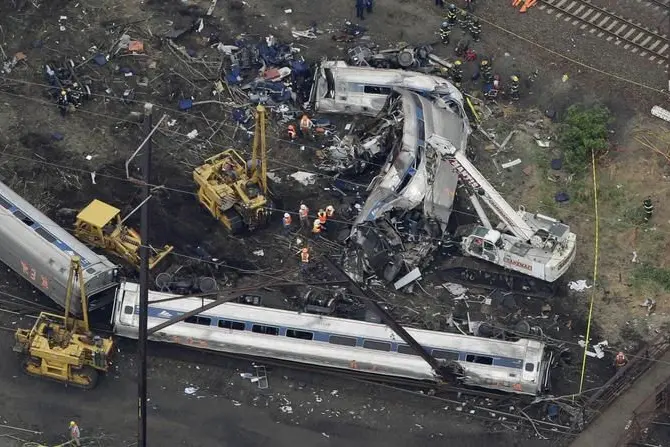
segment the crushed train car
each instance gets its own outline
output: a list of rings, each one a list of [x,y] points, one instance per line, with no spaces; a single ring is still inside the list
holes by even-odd
[[[462,108],[464,99],[460,91],[452,84],[443,78],[416,72],[397,69],[381,69],[366,67],[349,66],[345,61],[330,61],[326,60],[319,63],[314,71],[314,78],[310,94],[310,105],[316,112],[348,114],[375,116],[381,111],[394,88],[401,88],[435,98],[439,98],[445,101],[450,106]]]

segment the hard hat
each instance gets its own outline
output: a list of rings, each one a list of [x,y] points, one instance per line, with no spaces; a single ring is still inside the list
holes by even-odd
[[[459,66],[463,63],[459,60],[456,60],[454,63],[454,65]]]
[[[66,91],[65,90],[61,90],[61,95],[64,96],[66,95]]]
[[[286,218],[290,217],[290,214],[289,213],[285,213],[284,216]]]
[[[519,78],[518,77],[514,75],[514,76],[511,77],[511,80],[515,82],[518,82],[519,80]]]
[[[301,204],[300,207],[301,211],[302,210],[308,209],[307,208],[305,204]]]
[[[481,60],[480,65],[482,65],[483,66],[488,64],[488,60],[484,59],[482,59],[482,62]]]
[[[445,21],[443,23],[442,21],[441,27],[443,28],[447,28],[449,27],[449,23]]]
[[[334,211],[334,207],[332,205],[328,205],[330,206],[327,206],[326,210],[329,211]]]
[[[455,5],[454,4],[450,4],[448,7],[449,10],[452,11],[456,9]]]
[[[71,422],[69,423],[70,427],[72,427],[76,425],[77,424],[73,421],[69,421]]]
[[[324,209],[319,209],[319,213],[323,213],[324,211]]]
[[[356,209],[359,210],[361,209],[361,205],[357,203],[354,205],[355,210]]]
[[[306,253],[308,252],[308,248],[307,247],[303,247],[305,248],[302,248],[302,253]]]

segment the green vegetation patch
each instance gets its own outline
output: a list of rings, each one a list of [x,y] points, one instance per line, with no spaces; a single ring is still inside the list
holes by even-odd
[[[564,164],[567,170],[575,174],[582,173],[591,165],[592,157],[592,150],[596,159],[606,153],[609,145],[608,138],[609,133],[608,128],[613,119],[609,110],[605,107],[597,105],[588,107],[581,105],[573,105],[567,109],[566,117],[561,124],[558,139],[559,145],[563,152]]]

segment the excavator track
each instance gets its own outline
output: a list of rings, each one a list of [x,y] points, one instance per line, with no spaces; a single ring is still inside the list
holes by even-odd
[[[99,379],[99,373],[94,368],[87,366],[83,366],[82,368],[72,369],[72,375],[69,377],[56,378],[56,377],[44,375],[41,371],[39,364],[41,360],[39,359],[27,357],[22,362],[22,368],[24,373],[29,376],[78,388],[88,390],[95,388]]]
[[[503,291],[541,299],[550,299],[557,293],[558,284],[543,281],[470,257],[450,257],[437,267],[439,277],[443,280],[468,286],[491,290],[497,289]]]

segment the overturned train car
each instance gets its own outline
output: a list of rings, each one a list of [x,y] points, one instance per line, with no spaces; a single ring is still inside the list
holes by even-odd
[[[0,260],[42,292],[58,305],[64,307],[71,258],[76,255],[80,257],[85,279],[85,288],[89,301],[89,309],[93,310],[110,303],[114,298],[110,290],[117,285],[118,267],[105,257],[95,253],[34,207],[4,184],[0,182]],[[80,300],[74,299],[72,303],[72,312],[78,315],[81,311]],[[75,283],[74,296],[79,297],[79,285]]]
[[[392,330],[385,325],[235,303],[226,303],[167,327],[150,336],[153,341],[174,343],[195,348],[284,361],[369,374],[373,376],[400,377],[430,383],[441,382],[432,369],[410,346],[402,342]],[[519,394],[536,395],[544,393],[549,386],[553,353],[543,342],[527,339],[504,341],[463,335],[407,328],[407,330],[427,352],[453,366],[459,381],[465,385]],[[139,285],[132,283],[122,283],[118,290],[112,318],[115,333],[119,336],[137,339],[139,323]],[[191,298],[152,292],[149,297],[148,328],[153,327],[172,318],[197,309],[204,304],[201,298]]]
[[[388,154],[386,162],[368,187],[369,194],[352,228],[350,236],[356,249],[349,252],[344,261],[346,271],[352,278],[361,281],[365,273],[375,272],[387,281],[393,281],[402,270],[409,271],[416,267],[420,268],[430,263],[438,241],[442,237],[452,212],[458,180],[458,174],[449,162],[441,157],[438,152],[429,142],[435,138],[450,142],[456,150],[465,152],[471,130],[461,102],[456,99],[450,102],[416,93],[405,89],[394,89],[378,117],[379,120],[393,120],[401,138],[388,139],[390,146],[383,149]]]

